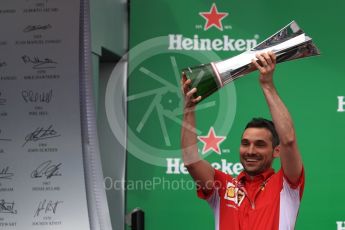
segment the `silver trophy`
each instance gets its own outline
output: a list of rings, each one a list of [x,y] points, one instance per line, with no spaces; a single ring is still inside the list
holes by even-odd
[[[271,51],[276,54],[276,61],[277,63],[311,56],[320,55],[318,48],[313,44],[312,39],[305,34],[295,21],[293,21],[273,35],[262,42],[252,49],[231,58],[221,61],[183,69],[182,71],[185,76],[192,81],[191,88],[197,87],[196,97],[200,96],[204,99],[211,94],[221,88],[228,83],[249,73],[256,70],[256,68],[252,63],[252,59],[256,59],[255,55],[259,53]]]

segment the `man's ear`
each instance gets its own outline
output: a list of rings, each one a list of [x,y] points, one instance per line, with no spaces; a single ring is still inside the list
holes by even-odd
[[[280,157],[280,145],[276,145],[278,146],[274,147],[273,153],[273,157],[276,158]]]

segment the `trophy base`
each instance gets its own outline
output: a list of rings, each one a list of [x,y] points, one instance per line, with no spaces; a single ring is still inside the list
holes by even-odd
[[[218,75],[217,71],[213,68],[212,63],[211,64],[199,65],[200,66],[190,67],[182,70],[182,73],[188,78],[186,79],[191,79],[190,89],[195,88],[197,88],[197,92],[194,95],[195,98],[199,96],[201,96],[201,100],[202,100],[216,91],[222,86],[221,83],[218,78],[219,78]]]

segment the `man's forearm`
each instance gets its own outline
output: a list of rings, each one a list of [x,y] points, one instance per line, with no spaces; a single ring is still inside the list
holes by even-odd
[[[288,110],[283,102],[279,96],[273,83],[262,85],[262,87],[265,97],[271,113],[273,122],[274,124],[280,140],[280,157],[283,170],[290,182],[294,183],[298,183],[302,170],[302,161],[297,145],[295,130],[291,116]]]
[[[182,126],[181,135],[181,143],[183,158],[184,164],[187,165],[194,163],[200,160],[200,158],[198,154],[197,141],[197,136],[195,126],[195,113],[193,109],[187,108],[186,108],[184,112],[183,122]]]
[[[197,137],[195,125],[195,114],[194,109],[186,108],[184,112],[184,116],[182,128],[181,133],[181,142],[183,158],[184,164],[188,170],[188,171],[192,177],[201,189],[205,192],[211,191],[213,187],[214,175],[214,171],[211,165],[207,161],[203,160],[199,157],[197,145]]]
[[[272,116],[272,120],[275,125],[276,130],[280,139],[280,143],[283,145],[291,144],[296,141],[295,131],[290,113],[283,102],[279,96],[275,87],[272,82],[272,84],[262,85],[262,88],[268,105]]]

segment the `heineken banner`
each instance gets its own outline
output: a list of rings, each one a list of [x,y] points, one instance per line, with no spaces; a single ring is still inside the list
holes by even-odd
[[[345,48],[342,38],[345,34],[345,28],[339,25],[344,19],[345,3],[341,1],[319,2],[291,1],[285,2],[263,0],[250,2],[245,1],[155,0],[147,1],[131,0],[130,5],[130,48],[128,56],[127,127],[127,178],[125,182],[127,212],[139,207],[145,212],[145,227],[150,230],[197,229],[214,229],[213,212],[206,202],[197,198],[194,182],[183,165],[181,157],[180,139],[183,99],[180,89],[181,70],[187,67],[215,62],[233,57],[254,47],[271,35],[294,20],[313,38],[313,43],[319,48],[321,55],[278,64],[275,73],[275,82],[280,95],[286,104],[293,118],[297,134],[299,148],[303,158],[306,176],[306,185],[295,229],[345,229],[345,186],[339,178],[345,177],[343,166],[345,159],[343,144],[345,125],[345,72],[342,61]],[[243,169],[239,161],[239,148],[241,136],[245,125],[253,117],[271,118],[266,102],[258,82],[258,72],[256,71],[228,84],[199,103],[196,108],[199,154],[216,168],[234,176],[238,175]],[[108,85],[110,98],[117,91]],[[119,189],[119,181],[113,181],[112,189]],[[280,168],[278,159],[273,165],[276,170]],[[116,118],[108,118],[112,123]],[[113,130],[115,137],[118,130]]]

